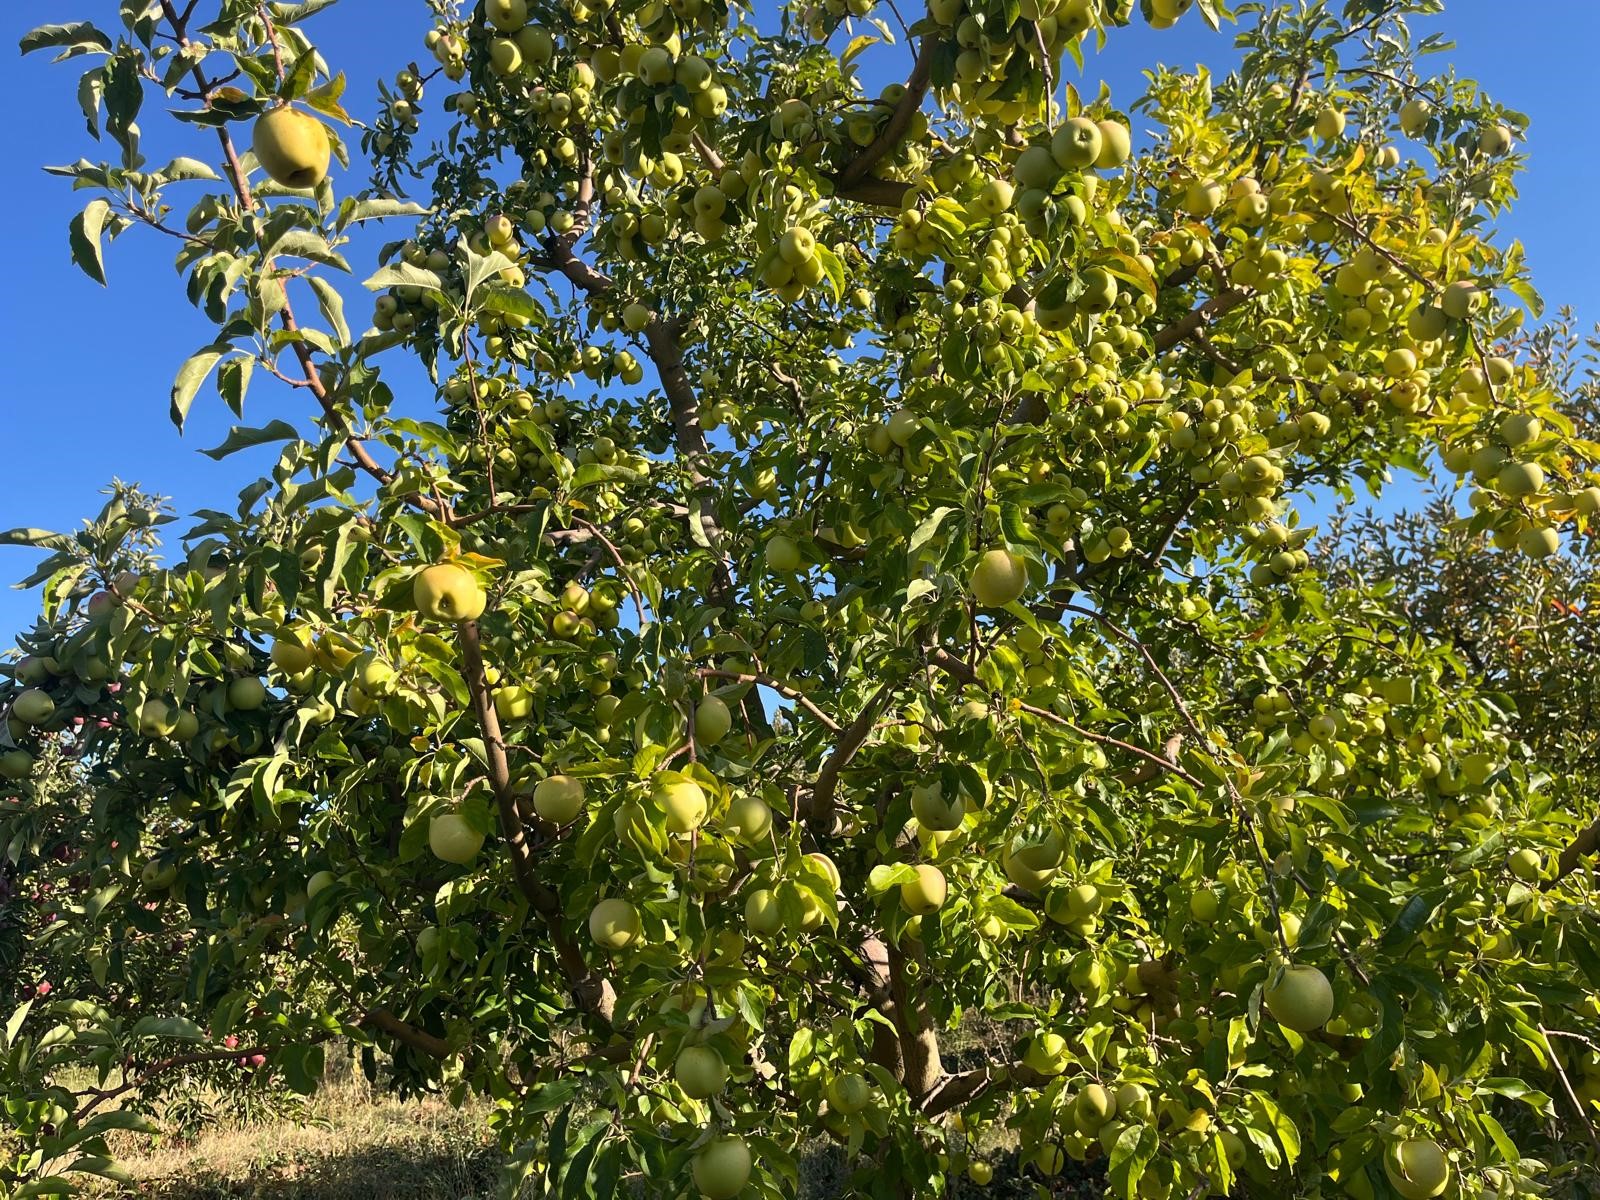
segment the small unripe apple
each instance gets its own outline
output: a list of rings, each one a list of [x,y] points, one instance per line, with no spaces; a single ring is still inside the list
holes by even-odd
[[[268,110],[258,118],[254,127],[252,149],[260,165],[274,181],[286,187],[303,190],[315,189],[327,175],[333,150],[326,128],[317,119],[284,104]]]

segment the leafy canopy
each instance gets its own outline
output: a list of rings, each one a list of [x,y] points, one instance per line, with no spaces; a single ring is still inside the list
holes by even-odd
[[[433,0],[427,64],[398,71],[371,126],[350,124],[337,52],[312,46],[309,4],[157,0],[29,33],[22,46],[92,63],[78,87],[89,131],[114,157],[54,169],[91,198],[70,229],[75,262],[104,283],[109,239],[159,231],[209,332],[172,384],[173,421],[213,396],[251,418],[210,454],[280,448],[234,510],[202,512],[160,560],[161,504],[127,485],[79,532],[6,534],[42,550],[45,611],[9,672],[0,847],[27,954],[5,1034],[6,1195],[58,1195],[78,1172],[116,1175],[106,1135],[147,1128],[174,1073],[233,1064],[313,1090],[332,1037],[390,1054],[397,1086],[492,1096],[509,1175],[559,1195],[794,1195],[801,1149],[820,1138],[842,1148],[855,1195],[938,1195],[958,1173],[1048,1179],[1078,1159],[1117,1197],[1593,1194],[1600,941],[1590,864],[1597,826],[1547,775],[1493,679],[1357,575],[1316,571],[1296,503],[1438,465],[1472,490],[1460,536],[1537,574],[1595,532],[1597,451],[1563,412],[1559,380],[1510,342],[1538,305],[1518,249],[1489,235],[1512,199],[1524,118],[1426,61],[1447,44],[1411,29],[1439,0],[1223,5],[1212,0],[932,0],[925,12],[844,0],[761,13],[719,0]],[[1066,83],[1129,24],[1238,18],[1244,65],[1225,79],[1156,66],[1140,99]],[[353,318],[336,283],[374,222],[396,231],[367,278],[373,312]],[[398,403],[383,366],[414,354],[438,383],[437,410]],[[140,122],[186,125],[191,154],[157,168],[141,155]],[[905,81],[868,95],[860,77],[911,58]],[[69,1065],[93,1068],[87,1092],[60,1082]]]

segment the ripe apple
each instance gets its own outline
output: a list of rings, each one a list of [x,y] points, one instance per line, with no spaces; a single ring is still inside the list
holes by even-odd
[[[1514,851],[1508,858],[1508,868],[1514,877],[1529,882],[1539,879],[1543,869],[1543,859],[1537,850],[1527,847]]]
[[[313,658],[311,650],[301,639],[303,635],[296,631],[280,630],[270,653],[271,662],[287,675],[296,675],[312,666]]]
[[[1026,587],[1027,574],[1025,561],[1002,547],[988,551],[980,558],[971,575],[971,589],[978,604],[985,608],[1001,608],[1019,599]]]
[[[533,795],[533,807],[540,817],[557,825],[564,826],[574,820],[582,809],[585,798],[585,789],[581,780],[561,774],[555,774],[543,780],[535,787]]]
[[[140,884],[146,891],[163,891],[171,887],[176,880],[177,872],[176,865],[159,859],[149,860],[140,871]]]
[[[1480,134],[1478,145],[1480,152],[1487,156],[1498,157],[1509,153],[1513,145],[1513,131],[1503,123],[1485,127]]]
[[[913,814],[920,825],[931,832],[950,832],[959,828],[966,810],[965,796],[959,791],[947,799],[944,795],[942,784],[937,780],[931,784],[918,786],[913,789],[911,806]]]
[[[1384,1155],[1384,1171],[1391,1185],[1406,1200],[1430,1200],[1444,1192],[1450,1180],[1451,1170],[1447,1157],[1437,1143],[1429,1139],[1408,1139],[1393,1144]]]
[[[1202,888],[1190,894],[1189,907],[1191,918],[1203,924],[1209,924],[1217,918],[1220,910],[1220,901],[1215,891],[1210,888]]]
[[[516,33],[527,23],[528,13],[526,0],[485,0],[484,9],[485,16],[497,31],[508,33]]]
[[[1542,490],[1545,480],[1542,468],[1536,462],[1511,462],[1502,467],[1495,477],[1495,489],[1504,496],[1518,498],[1534,494]]]
[[[487,596],[474,577],[467,569],[452,563],[440,563],[423,569],[416,577],[413,587],[413,600],[418,613],[428,619],[457,623],[476,620],[481,616],[486,606]]]
[[[1104,139],[1099,124],[1082,116],[1069,119],[1058,128],[1052,136],[1050,146],[1052,156],[1061,168],[1069,170],[1080,170],[1094,166],[1102,152]]]
[[[1116,1097],[1100,1083],[1090,1083],[1079,1092],[1073,1103],[1074,1118],[1079,1129],[1087,1133],[1096,1132],[1117,1114]]]
[[[1432,105],[1426,100],[1418,96],[1408,101],[1400,110],[1399,121],[1402,132],[1411,137],[1415,137],[1423,132],[1432,115]]]
[[[493,697],[496,715],[502,723],[525,720],[533,713],[534,695],[531,690],[520,685],[511,684],[495,689]]]
[[[692,1177],[704,1200],[731,1200],[743,1190],[751,1175],[752,1160],[748,1145],[736,1135],[725,1135],[709,1142],[698,1151],[692,1162]]]
[[[1071,1055],[1065,1038],[1055,1032],[1045,1031],[1036,1035],[1030,1040],[1023,1057],[1023,1065],[1040,1076],[1054,1076],[1062,1074],[1070,1063]]]
[[[745,913],[746,922],[752,932],[763,935],[768,935],[778,932],[783,926],[783,920],[775,892],[767,889],[758,889],[750,894],[746,902]]]
[[[872,1088],[868,1081],[858,1072],[844,1072],[832,1077],[825,1086],[825,1095],[831,1110],[846,1115],[851,1115],[864,1109],[872,1099]]]
[[[246,712],[259,710],[267,698],[267,691],[259,678],[252,676],[243,676],[234,679],[228,684],[226,696],[229,707],[236,711]]]
[[[726,1064],[715,1050],[707,1046],[689,1046],[682,1050],[674,1063],[674,1073],[676,1081],[686,1094],[695,1099],[705,1099],[721,1093],[726,1085],[728,1072]]]
[[[274,181],[288,188],[304,190],[316,188],[327,175],[333,150],[326,128],[315,118],[286,105],[280,105],[265,112],[257,120],[254,128],[252,148],[260,165]]]
[[[38,726],[49,720],[55,710],[55,703],[48,694],[36,688],[28,688],[19,693],[12,704],[12,716],[27,725]]]
[[[771,808],[760,797],[746,793],[738,796],[731,802],[728,812],[723,820],[723,826],[733,839],[746,846],[753,846],[766,840],[771,829],[773,816]]]
[[[484,836],[471,827],[459,813],[443,813],[432,818],[429,827],[429,845],[432,852],[443,861],[459,865],[469,864],[476,856],[484,843]]]
[[[1270,982],[1264,991],[1263,998],[1269,1013],[1284,1027],[1303,1033],[1320,1028],[1327,1023],[1334,1011],[1334,993],[1327,977],[1315,966],[1291,965],[1284,968],[1281,977],[1275,982]]]
[[[699,828],[706,818],[709,807],[708,798],[698,782],[669,772],[656,776],[652,784],[652,798],[666,816],[666,827],[671,833],[688,834]]]
[[[695,736],[697,743],[707,746],[713,746],[720,742],[731,729],[732,719],[728,706],[721,698],[714,695],[706,695],[697,706],[694,715]]]
[[[802,562],[800,548],[793,538],[783,534],[774,535],[767,543],[765,550],[765,559],[767,567],[775,573],[784,574],[793,574],[799,570]]]
[[[916,878],[903,883],[900,888],[901,905],[910,913],[917,916],[929,914],[941,907],[947,897],[947,881],[940,868],[926,864],[921,864],[916,867]]]
[[[1094,163],[1095,167],[1101,169],[1115,169],[1125,164],[1131,156],[1131,135],[1128,127],[1120,122],[1107,119],[1096,123],[1101,136],[1100,151]]]
[[[607,898],[596,904],[589,915],[588,926],[590,934],[594,941],[603,947],[614,950],[624,948],[639,938],[642,927],[638,913],[630,903],[620,898]]]
[[[1121,1085],[1115,1092],[1113,1109],[1124,1121],[1148,1122],[1154,1116],[1154,1107],[1149,1091],[1142,1085],[1136,1082],[1129,1082]]]

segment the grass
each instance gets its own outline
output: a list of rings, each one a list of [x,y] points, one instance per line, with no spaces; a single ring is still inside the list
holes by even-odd
[[[227,1120],[207,1127],[194,1139],[131,1139],[113,1148],[136,1181],[132,1187],[100,1183],[85,1194],[97,1197],[158,1197],[170,1200],[404,1200],[461,1200],[493,1196],[501,1156],[488,1134],[481,1108],[455,1109],[442,1100],[401,1101],[373,1090],[359,1073],[339,1073],[293,1116],[259,1121]]]

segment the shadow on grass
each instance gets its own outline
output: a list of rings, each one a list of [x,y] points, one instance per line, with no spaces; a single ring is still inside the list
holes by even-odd
[[[116,1194],[172,1200],[476,1200],[493,1196],[501,1157],[491,1149],[475,1149],[472,1153],[420,1152],[414,1145],[377,1146],[339,1155],[299,1157],[276,1163],[264,1158],[243,1179],[208,1173],[202,1167],[185,1178],[170,1177],[148,1180]]]

